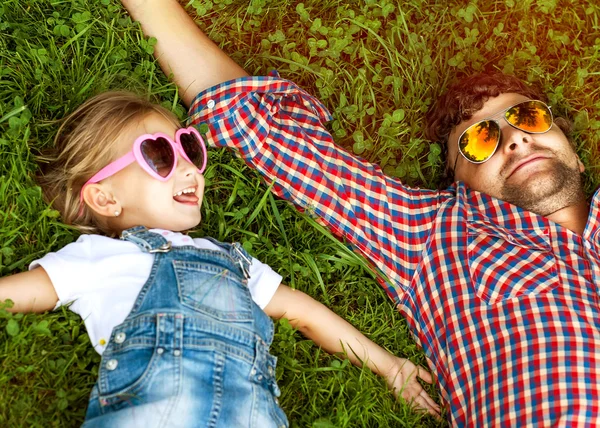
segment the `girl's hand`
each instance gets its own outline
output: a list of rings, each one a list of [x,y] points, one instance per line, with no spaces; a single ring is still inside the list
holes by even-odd
[[[431,399],[418,382],[417,376],[430,384],[434,380],[425,368],[417,366],[408,360],[396,357],[370,340],[354,327],[317,301],[300,291],[291,289],[282,284],[278,288],[265,310],[268,315],[277,319],[284,317],[288,319],[292,325],[313,341],[331,354],[344,352],[353,364],[360,366],[364,364],[377,374],[386,378],[389,387],[397,397],[399,395],[416,406],[436,416],[440,416],[440,407]]]
[[[440,417],[440,407],[427,393],[418,381],[417,377],[428,383],[433,383],[433,377],[424,367],[413,364],[410,360],[402,358],[395,357],[395,362],[385,376],[389,387],[396,397],[400,396],[408,402],[413,404],[417,407],[437,417]]]

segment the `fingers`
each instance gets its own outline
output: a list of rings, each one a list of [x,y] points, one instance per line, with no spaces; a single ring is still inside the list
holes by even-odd
[[[418,383],[419,382],[414,382],[411,386],[407,385],[402,395],[405,400],[414,405],[419,409],[423,410],[432,415],[438,417],[440,417],[441,408],[427,393]]]
[[[409,403],[415,405],[418,409],[423,410],[436,417],[440,417],[441,413],[441,408],[427,393],[417,379],[417,377],[428,383],[433,383],[435,378],[425,367],[416,365],[408,360],[403,360],[400,366],[400,370],[394,376],[387,378],[390,383],[390,387],[396,396],[400,395],[405,400]]]
[[[434,380],[432,375],[431,375],[427,369],[422,366],[417,366],[417,375],[418,377],[426,382],[431,384]]]
[[[440,410],[441,410],[439,405],[432,400],[424,390],[417,398],[413,400],[413,404],[418,408],[425,411],[430,414],[436,417],[441,417]]]

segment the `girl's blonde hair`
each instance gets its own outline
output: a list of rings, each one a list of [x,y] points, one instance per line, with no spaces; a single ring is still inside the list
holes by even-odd
[[[107,219],[97,215],[80,200],[80,192],[83,185],[96,173],[116,158],[116,142],[122,133],[151,113],[159,114],[180,128],[180,122],[172,112],[133,93],[124,91],[110,91],[92,97],[64,119],[55,137],[53,147],[39,157],[39,162],[41,171],[37,178],[47,202],[60,212],[63,222],[74,226],[84,233],[100,233],[112,236],[119,231],[112,230]]]

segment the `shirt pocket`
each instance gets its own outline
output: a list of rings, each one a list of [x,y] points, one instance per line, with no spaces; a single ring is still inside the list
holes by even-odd
[[[527,229],[509,230],[484,223],[468,223],[468,256],[470,275],[475,292],[481,299],[490,304],[495,304],[506,300],[528,295],[534,295],[550,291],[559,284],[556,262],[552,249],[548,230],[542,229]]]
[[[180,300],[183,305],[195,311],[216,319],[220,321],[231,322],[249,322],[253,320],[252,305],[252,300],[246,284],[239,276],[227,268],[203,262],[190,262],[174,261],[173,264],[177,282]]]

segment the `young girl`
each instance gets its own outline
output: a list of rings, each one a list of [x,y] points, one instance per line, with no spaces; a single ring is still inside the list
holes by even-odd
[[[30,271],[0,279],[0,302],[10,297],[14,302],[13,311],[44,311],[66,304],[83,318],[92,343],[102,357],[98,380],[92,391],[84,426],[193,426],[254,427],[287,426],[287,419],[277,403],[279,392],[275,379],[275,358],[268,353],[273,335],[273,324],[269,317],[286,317],[297,329],[330,352],[347,352],[353,364],[364,364],[385,378],[392,389],[435,415],[439,409],[416,380],[417,376],[431,383],[430,374],[406,360],[392,356],[322,305],[305,294],[280,284],[281,276],[246,253],[238,243],[226,244],[210,239],[193,239],[181,233],[200,224],[207,150],[199,133],[193,128],[181,129],[175,117],[168,111],[130,93],[108,92],[90,99],[65,120],[56,137],[54,151],[48,155],[40,181],[46,197],[59,210],[64,221],[86,232],[75,242],[30,264]]]

